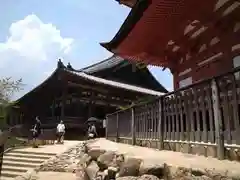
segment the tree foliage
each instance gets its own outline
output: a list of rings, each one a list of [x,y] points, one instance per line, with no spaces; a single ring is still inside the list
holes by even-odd
[[[13,98],[14,93],[19,92],[22,88],[23,86],[22,79],[16,80],[12,80],[14,79],[7,77],[9,78],[4,78],[0,79],[0,105],[4,105],[8,104],[11,100],[12,96]]]

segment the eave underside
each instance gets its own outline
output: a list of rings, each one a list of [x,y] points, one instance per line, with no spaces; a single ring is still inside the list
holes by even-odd
[[[230,22],[239,20],[239,2],[232,0],[225,1],[221,0],[200,1],[186,0],[173,1],[161,0],[152,0],[152,2],[144,12],[142,10],[134,11],[140,3],[137,3],[116,35],[111,42],[103,44],[103,46],[112,52],[124,58],[135,61],[142,61],[146,63],[165,67],[169,67],[174,69],[180,56],[187,54],[198,45],[200,41],[205,41],[206,36],[220,34],[224,34],[224,22]],[[203,30],[197,38],[189,38],[192,36],[196,35],[195,30]],[[134,16],[141,17],[138,21],[134,21]],[[192,28],[190,31],[186,32],[186,28]],[[174,47],[176,51],[172,51]],[[232,8],[235,4],[235,9]]]

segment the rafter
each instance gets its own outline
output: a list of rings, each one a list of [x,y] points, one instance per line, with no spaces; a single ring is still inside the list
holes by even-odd
[[[238,12],[240,8],[238,6],[232,13],[227,15],[223,17],[223,14],[228,7],[232,5],[232,4],[237,1],[233,0],[229,0],[216,10],[211,17],[207,17],[206,19],[203,15],[203,18],[199,21],[195,21],[197,22],[193,25],[194,27],[187,33],[183,37],[178,40],[174,41],[174,43],[172,46],[173,48],[173,45],[177,45],[181,48],[177,52],[183,55],[183,56],[189,52],[193,51],[194,52],[194,49],[198,48],[202,44],[199,42],[203,41],[200,39],[208,40],[215,37],[216,36],[220,36],[225,33],[225,31],[217,28],[214,26],[220,22],[230,21],[232,16]],[[195,38],[190,38],[194,33],[202,27],[206,27],[206,30],[205,30]],[[185,28],[180,28],[186,30],[184,29],[189,25],[188,21],[188,25],[184,24]],[[170,56],[174,57],[174,55],[171,55],[167,54],[167,56],[172,57]],[[168,51],[170,54],[174,54],[174,52]]]

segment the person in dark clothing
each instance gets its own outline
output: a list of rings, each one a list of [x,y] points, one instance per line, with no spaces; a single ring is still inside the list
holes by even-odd
[[[95,124],[92,123],[92,125],[91,123],[88,129],[88,137],[89,139],[96,138],[97,137],[97,133]]]
[[[41,133],[42,129],[41,128],[41,122],[38,116],[36,117],[36,121],[32,130],[33,143],[33,147],[37,148],[38,147],[37,143],[37,139]]]

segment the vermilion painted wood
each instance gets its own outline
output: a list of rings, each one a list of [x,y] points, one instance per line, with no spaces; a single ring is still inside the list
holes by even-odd
[[[174,89],[179,88],[179,81],[191,76],[194,82],[226,72],[233,68],[232,62],[232,58],[240,53],[238,51],[231,52],[231,47],[240,41],[239,32],[233,32],[233,28],[239,20],[240,14],[239,7],[226,16],[222,16],[224,12],[235,0],[230,0],[214,12],[215,6],[218,0],[202,1],[179,0],[175,1],[157,0],[152,0],[152,3],[144,13],[142,17],[134,26],[126,38],[114,49],[111,51],[129,60],[143,62],[148,64],[170,68],[171,71],[174,77]],[[203,66],[197,66],[199,62],[203,61],[220,52],[224,54],[215,60]],[[204,26],[208,28],[200,35],[193,39],[190,38],[196,30]],[[192,31],[184,35],[184,30],[189,23],[197,20]],[[216,37],[220,38],[220,42],[212,46],[209,45],[210,41]],[[192,71],[180,77],[179,73],[184,71],[190,67]],[[206,44],[207,49],[203,52],[199,52],[200,47],[204,44]],[[178,51],[173,52],[172,49],[175,44],[180,47]],[[166,46],[170,40],[175,41],[174,45]],[[186,53],[192,57],[188,60],[186,60]],[[179,62],[183,59],[182,63]]]

